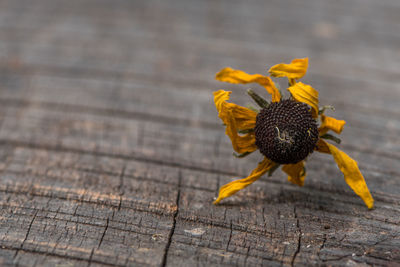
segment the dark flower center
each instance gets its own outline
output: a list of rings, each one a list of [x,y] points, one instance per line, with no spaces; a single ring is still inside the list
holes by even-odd
[[[257,116],[255,130],[256,144],[262,154],[274,162],[282,164],[293,164],[305,159],[309,154],[313,152],[319,137],[316,121],[312,117],[310,107],[303,103],[290,100],[281,100],[283,101],[271,103],[267,108],[263,108]]]

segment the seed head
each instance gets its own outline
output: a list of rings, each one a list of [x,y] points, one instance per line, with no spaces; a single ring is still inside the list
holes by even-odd
[[[312,117],[310,109],[306,104],[290,100],[283,100],[279,102],[273,102],[267,107],[262,109],[257,116],[255,130],[256,144],[262,154],[273,161],[280,164],[293,164],[305,159],[309,154],[313,152],[319,137],[316,121]]]

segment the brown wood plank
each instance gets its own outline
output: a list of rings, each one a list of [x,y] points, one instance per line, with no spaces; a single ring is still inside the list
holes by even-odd
[[[42,0],[36,2],[3,0],[0,4],[0,204],[0,265],[17,266],[205,266],[353,266],[396,266],[400,264],[400,172],[397,168],[400,160],[399,53],[400,4],[397,0],[305,1],[208,1]],[[368,211],[360,199],[351,192],[330,156],[315,153],[307,164],[308,177],[303,188],[290,185],[279,170],[271,177],[264,177],[218,206],[211,205],[220,186],[237,177],[245,177],[261,158],[258,152],[242,160],[232,157],[232,150],[212,102],[212,92],[221,88],[234,91],[231,101],[244,105],[252,103],[244,93],[247,87],[218,83],[212,79],[220,68],[229,66],[251,72],[266,72],[269,65],[305,56],[310,57],[310,66],[305,81],[319,90],[321,103],[334,105],[337,109],[334,115],[347,121],[340,147],[357,160],[376,201],[376,209]],[[264,91],[252,85],[259,93]]]

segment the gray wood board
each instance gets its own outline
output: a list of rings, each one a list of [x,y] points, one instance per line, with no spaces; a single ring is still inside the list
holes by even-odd
[[[398,137],[400,133],[400,49],[400,2],[394,0],[308,1],[205,1],[43,0],[34,2],[6,0],[0,2],[0,201],[0,264],[14,266],[206,266],[298,266],[319,265],[335,266],[352,265],[396,266],[400,264],[400,143]],[[290,184],[283,173],[277,171],[273,177],[265,177],[217,206],[211,205],[219,187],[235,178],[246,176],[263,157],[257,153],[243,159],[235,159],[212,101],[212,92],[218,89],[233,90],[232,101],[246,106],[252,102],[244,92],[250,87],[264,95],[263,89],[253,85],[231,85],[214,81],[214,74],[223,67],[229,66],[253,73],[266,73],[269,66],[298,57],[310,57],[309,71],[303,82],[312,84],[319,92],[321,104],[333,104],[337,111],[328,113],[347,122],[340,147],[358,161],[375,201],[376,209],[369,211],[344,182],[342,175],[329,155],[313,154],[307,164],[308,177],[303,188]],[[280,88],[285,88],[285,81],[279,81]]]

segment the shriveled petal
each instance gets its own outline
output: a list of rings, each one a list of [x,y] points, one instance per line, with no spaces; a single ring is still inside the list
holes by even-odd
[[[286,77],[290,79],[299,79],[303,77],[306,73],[308,66],[308,58],[305,58],[301,59],[295,59],[289,64],[285,64],[283,63],[275,65],[269,69],[269,73],[274,77]]]
[[[274,83],[268,76],[264,76],[260,74],[249,74],[244,72],[240,70],[236,70],[228,67],[223,69],[218,73],[216,75],[216,79],[219,81],[237,84],[257,83],[265,88],[269,94],[271,94],[272,98],[272,102],[279,102],[281,98],[280,92],[276,87]]]
[[[328,143],[321,139],[319,139],[315,148],[315,150],[321,153],[325,153],[330,154],[330,152],[329,148],[327,144]]]
[[[312,109],[312,114],[314,118],[318,118],[318,91],[313,88],[309,85],[299,82],[292,86],[288,88],[288,89],[292,95],[295,100],[301,102],[308,104]]]
[[[330,153],[333,157],[339,168],[343,174],[346,182],[358,196],[362,197],[361,198],[369,209],[372,209],[374,201],[370,193],[363,176],[359,170],[357,162],[351,158],[345,153],[337,148],[333,145],[326,142],[322,140],[319,140],[324,143],[324,146],[328,147]]]
[[[229,91],[219,90],[220,91],[216,91],[213,93],[214,97],[214,102],[218,111],[222,110],[224,105],[226,105],[226,101],[229,100],[230,96],[230,94],[233,92]]]
[[[248,152],[252,152],[256,150],[257,148],[256,144],[255,143],[255,136],[254,132],[251,132],[244,135],[240,135],[237,133],[238,129],[236,125],[234,117],[232,113],[233,112],[228,112],[227,115],[228,120],[227,120],[225,133],[230,137],[232,144],[233,149],[240,154]]]
[[[218,198],[212,203],[217,204],[221,201],[221,200],[230,196],[234,194],[240,190],[243,189],[254,182],[258,179],[264,174],[273,166],[274,166],[274,162],[266,158],[264,158],[264,160],[258,164],[257,168],[253,170],[249,176],[243,179],[236,180],[229,183],[225,185],[220,188]]]
[[[219,90],[219,91],[214,92],[214,101],[217,109],[219,113],[219,116],[226,126],[226,134],[230,137],[234,150],[239,153],[252,152],[256,150],[257,148],[255,144],[255,136],[254,131],[244,135],[239,135],[237,131],[242,130],[251,129],[255,127],[256,117],[257,113],[247,108],[231,103],[225,102],[229,99],[230,91]]]
[[[303,161],[301,161],[295,164],[287,164],[282,167],[282,170],[286,173],[288,174],[288,180],[294,184],[296,184],[303,187],[306,174]]]
[[[327,116],[323,114],[321,114],[321,123],[322,123],[318,130],[319,130],[320,135],[324,135],[326,133],[330,130],[334,131],[335,133],[339,134],[342,132],[343,128],[346,123],[344,120],[338,120],[332,117]]]
[[[251,109],[247,108],[231,103],[225,102],[228,100],[231,93],[230,91],[219,90],[213,93],[214,95],[214,101],[217,109],[221,118],[226,125],[227,123],[227,113],[232,112],[236,125],[239,131],[240,130],[253,129],[255,126],[257,113]]]
[[[255,127],[256,121],[257,112],[254,111],[248,108],[244,107],[231,103],[227,103],[229,108],[231,109],[233,117],[234,117],[236,125],[238,130],[243,130],[252,129]]]

